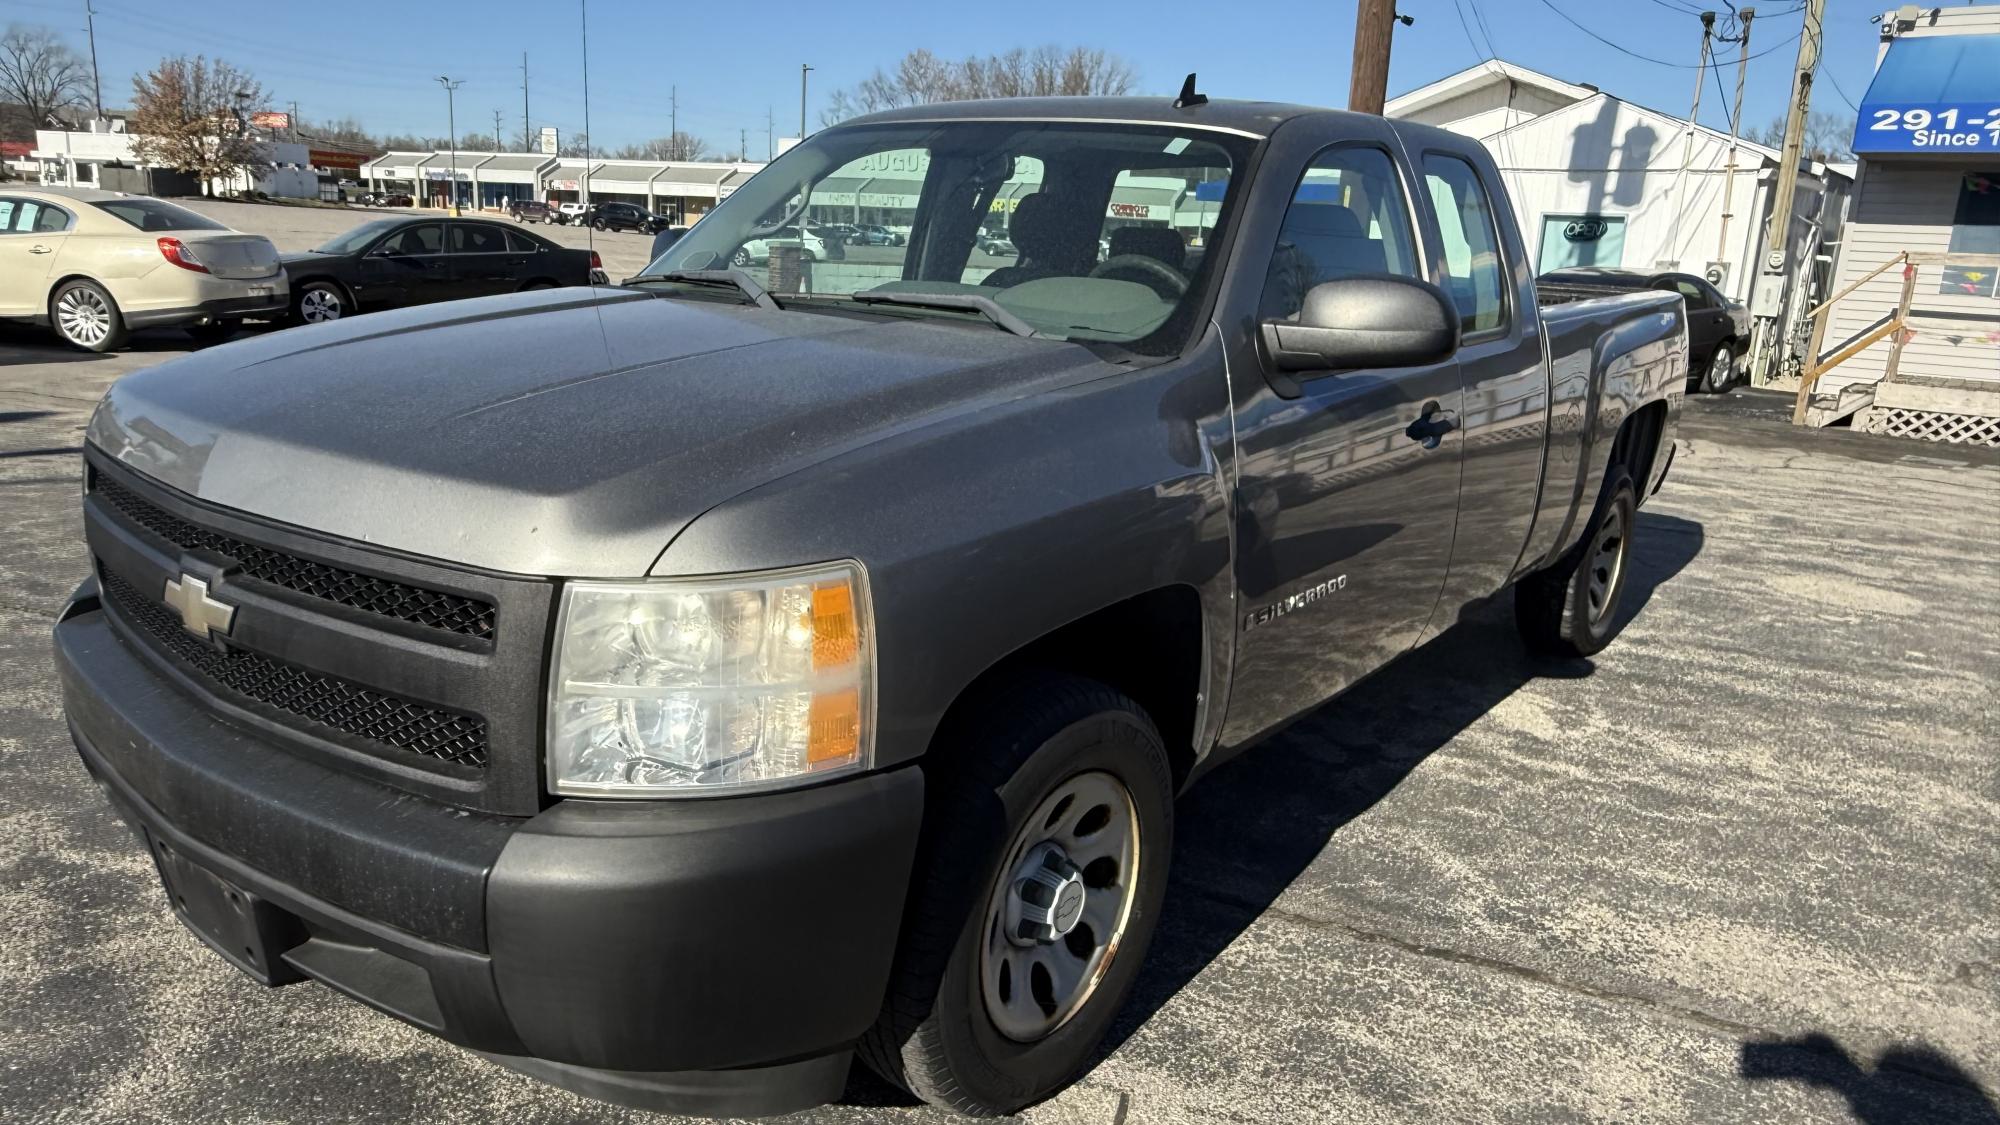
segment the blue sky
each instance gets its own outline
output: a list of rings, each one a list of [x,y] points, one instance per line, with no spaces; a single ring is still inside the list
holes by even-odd
[[[1353,17],[1352,0],[1103,3],[1014,0],[1004,4],[934,2],[678,4],[591,0],[591,131],[597,144],[615,146],[667,133],[669,87],[679,86],[680,127],[728,150],[746,130],[752,155],[763,152],[767,107],[775,113],[779,136],[797,132],[800,62],[812,63],[810,121],[817,128],[823,96],[922,46],[948,57],[1050,43],[1103,47],[1126,58],[1140,74],[1140,92],[1169,94],[1191,69],[1209,94],[1340,106],[1346,101]],[[571,134],[585,123],[577,0],[463,0],[435,3],[334,0],[318,3],[193,0],[94,0],[106,105],[129,105],[131,76],[166,54],[199,52],[226,59],[260,76],[278,108],[295,99],[306,118],[353,116],[374,132],[445,133],[445,96],[432,77],[442,73],[465,79],[456,99],[459,131],[490,133],[496,108],[508,133],[520,129],[520,52],[528,51],[533,118]],[[1602,45],[1552,10],[1633,51],[1690,66],[1699,47],[1698,0],[1400,0],[1415,26],[1397,29],[1391,96],[1473,64],[1485,42],[1476,19],[1463,27],[1459,13],[1477,7],[1499,57],[1664,110],[1684,113],[1692,95],[1693,71],[1642,61]],[[1851,112],[1832,85],[1859,101],[1872,71],[1876,31],[1868,19],[1889,6],[1887,0],[1828,0],[1826,71],[1814,108]],[[1800,0],[1776,0],[1759,6],[1749,78],[1744,123],[1761,125],[1783,111],[1800,23]],[[83,48],[83,0],[0,0],[0,20],[50,24]],[[1703,102],[1703,120],[1724,124],[1713,78]]]

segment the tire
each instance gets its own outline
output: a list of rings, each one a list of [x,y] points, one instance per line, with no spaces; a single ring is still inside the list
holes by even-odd
[[[242,324],[241,320],[220,320],[204,325],[184,325],[183,330],[196,342],[204,346],[222,343],[234,336],[241,328]]]
[[[1612,469],[1582,541],[1555,565],[1527,576],[1515,586],[1515,617],[1518,631],[1527,647],[1538,654],[1562,658],[1587,657],[1603,649],[1622,627],[1618,612],[1629,574],[1630,546],[1637,510],[1636,489],[1628,469],[1621,465]]]
[[[115,350],[124,344],[129,334],[117,303],[106,290],[95,282],[78,279],[65,282],[52,293],[49,305],[50,324],[65,342],[82,350],[100,353]]]
[[[752,264],[752,257],[746,248],[738,248],[732,256],[731,263],[737,267],[746,267]]]
[[[553,289],[558,287],[555,282],[543,279],[528,282],[520,288],[519,292],[529,292]]]
[[[1718,344],[1703,375],[1700,386],[1703,392],[1713,394],[1725,393],[1733,382],[1735,373],[1735,354],[1729,341]]]
[[[343,319],[356,311],[342,288],[331,281],[311,281],[297,288],[292,297],[292,318],[296,323],[305,324],[328,323]]]
[[[883,1012],[858,1045],[858,1053],[879,1075],[933,1104],[964,1113],[998,1116],[1041,1101],[1073,1081],[1090,1062],[1141,968],[1165,891],[1173,823],[1170,761],[1153,722],[1133,701],[1101,683],[1036,673],[988,694],[940,744],[950,748],[951,761],[925,767],[929,792],[925,829]],[[1009,923],[1029,931],[1027,895],[1044,896],[1052,923],[1035,933],[1007,937]],[[1064,842],[1082,864],[1068,863]]]

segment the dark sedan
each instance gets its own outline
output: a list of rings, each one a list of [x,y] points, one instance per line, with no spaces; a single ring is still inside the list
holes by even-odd
[[[409,218],[376,220],[358,227],[312,251],[282,257],[290,281],[293,320],[305,323],[327,322],[360,312],[526,290],[585,285],[606,280],[596,251],[565,248],[520,228],[494,222],[465,219]]]
[[[1537,279],[1538,288],[1578,296],[1651,289],[1680,293],[1686,304],[1690,354],[1689,389],[1713,393],[1725,392],[1733,381],[1749,341],[1750,319],[1746,307],[1726,297],[1704,278],[1682,272],[1654,272],[1596,267],[1574,267],[1548,272]]]
[[[593,229],[612,231],[630,231],[648,234],[654,234],[671,226],[672,221],[633,204],[618,202],[608,202],[594,206],[587,216],[588,225]]]

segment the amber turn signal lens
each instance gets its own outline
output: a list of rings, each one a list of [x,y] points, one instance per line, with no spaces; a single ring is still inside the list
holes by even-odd
[[[817,693],[811,698],[807,760],[811,765],[853,757],[859,749],[860,721],[859,691],[853,687],[841,691]]]
[[[858,650],[858,632],[852,587],[846,582],[816,584],[812,593],[811,623],[813,631],[813,663],[816,671],[845,666],[855,662]]]

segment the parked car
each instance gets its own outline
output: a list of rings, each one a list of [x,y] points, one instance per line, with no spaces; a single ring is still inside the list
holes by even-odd
[[[362,225],[309,252],[284,255],[284,267],[291,280],[291,310],[294,321],[311,324],[333,321],[361,312],[519,291],[582,285],[603,280],[602,262],[596,251],[565,248],[521,228],[487,220],[427,218],[380,219]]]
[[[518,222],[548,222],[549,205],[542,201],[529,199],[520,199],[509,202],[508,215]]]
[[[1007,234],[999,232],[989,232],[981,236],[977,247],[980,252],[992,256],[1016,256],[1018,252],[1015,245]]]
[[[649,261],[656,260],[676,243],[682,237],[687,233],[689,228],[683,227],[668,227],[655,233],[650,252]]]
[[[610,231],[630,231],[648,234],[654,234],[672,225],[671,220],[653,213],[637,205],[620,202],[607,202],[597,205],[589,217],[589,225],[592,229]]]
[[[1403,120],[1261,103],[1072,98],[928,104],[819,130],[739,187],[630,287],[514,296],[400,317],[393,334],[345,324],[160,363],[112,385],[86,436],[83,522],[94,573],[58,612],[54,643],[69,728],[88,771],[143,836],[179,918],[231,962],[271,984],[310,977],[508,1067],[629,1106],[735,1116],[789,1111],[840,1095],[856,1055],[892,1082],[955,1111],[1001,1115],[1045,1099],[1088,1067],[1141,973],[1169,883],[1176,792],[1510,588],[1522,639],[1577,663],[1621,629],[1639,507],[1669,470],[1688,340],[1682,300],[1646,290],[1540,308],[1501,172],[1477,140]],[[931,150],[905,268],[824,262],[809,293],[771,293],[728,262],[795,214],[803,178],[905,154],[913,142]],[[1191,275],[1173,230],[1120,231],[1107,261],[1091,262],[1114,180],[1134,171],[1224,183],[1211,253]],[[1066,190],[1029,196],[1010,222],[1020,261],[969,275],[980,197],[1024,157]]]
[[[905,244],[905,236],[880,225],[861,225],[853,228],[854,232],[850,239],[850,243],[856,245],[885,246],[900,246]]]
[[[393,191],[373,192],[361,194],[359,201],[363,206],[392,207],[401,207],[406,208],[414,206],[413,198],[409,193]]]
[[[563,202],[549,206],[546,218],[548,222],[563,225],[581,225],[586,223],[593,209],[594,205],[577,202]]]
[[[71,346],[98,353],[122,347],[131,329],[176,325],[201,342],[218,341],[235,332],[245,318],[283,315],[289,299],[287,281],[275,246],[267,238],[238,232],[205,216],[157,198],[98,190],[0,185],[0,318],[47,326]]]
[[[1681,272],[1653,272],[1601,267],[1571,267],[1542,274],[1537,283],[1544,295],[1576,297],[1612,294],[1637,290],[1659,290],[1681,294],[1686,303],[1690,346],[1686,388],[1714,394],[1726,391],[1736,378],[1750,338],[1751,320],[1747,307],[1726,297],[1703,277]]]
[[[778,231],[748,240],[733,251],[730,261],[738,267],[769,261],[772,244],[786,244],[800,241],[800,233],[797,227],[786,227]],[[818,226],[808,225],[803,234],[802,253],[805,260],[814,261],[843,257],[842,242],[830,237]]]

